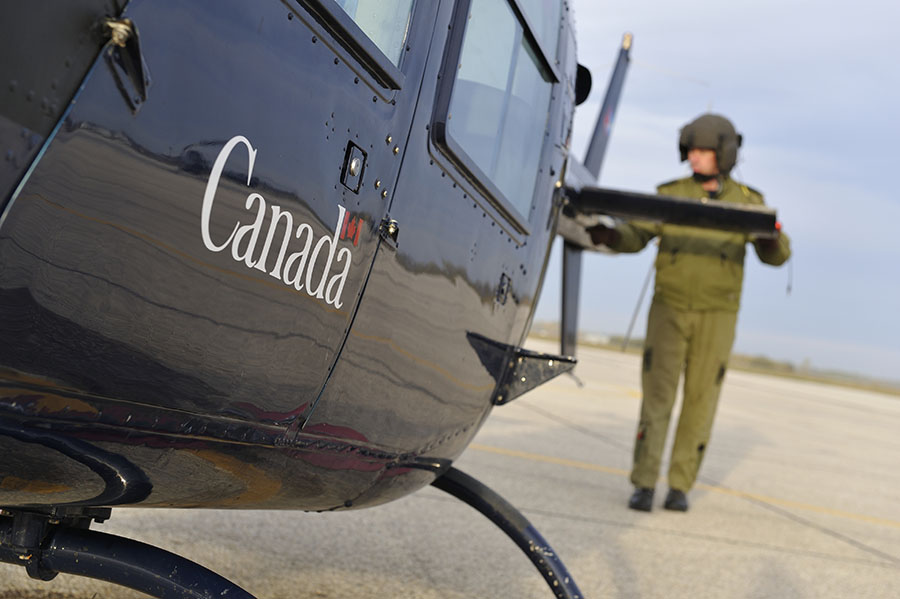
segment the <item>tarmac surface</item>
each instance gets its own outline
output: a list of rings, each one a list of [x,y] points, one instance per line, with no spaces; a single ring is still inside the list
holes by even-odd
[[[666,490],[664,462],[653,513],[627,510],[631,449],[640,402],[638,356],[581,347],[576,377],[563,376],[506,405],[496,408],[473,443],[454,465],[497,491],[520,510],[556,549],[586,597],[900,598],[900,399],[886,395],[738,372],[728,373],[709,449],[687,513],[668,512],[660,506]],[[401,500],[368,510],[322,514],[267,511],[118,510],[99,530],[138,539],[184,555],[226,576],[262,599],[351,598],[549,598],[554,596],[529,561],[504,534],[476,511],[435,488],[427,488]],[[20,567],[0,563],[0,599],[130,599],[146,596],[104,583],[63,575],[48,583],[30,580]],[[532,340],[530,348],[555,353],[556,346]]]

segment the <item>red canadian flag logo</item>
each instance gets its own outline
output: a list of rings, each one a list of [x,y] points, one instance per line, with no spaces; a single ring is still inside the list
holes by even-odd
[[[360,234],[364,221],[361,216],[351,217],[349,212],[345,212],[339,240],[345,240],[352,241],[354,246],[358,246]]]

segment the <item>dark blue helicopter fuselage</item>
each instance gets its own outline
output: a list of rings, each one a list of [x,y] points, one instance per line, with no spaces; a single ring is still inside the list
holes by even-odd
[[[519,347],[527,333],[553,239],[574,103],[575,58],[571,14],[560,1],[554,37],[540,37],[518,0],[508,2],[522,45],[548,81],[548,97],[532,142],[537,168],[505,175],[510,185],[496,183],[448,125],[471,1],[415,1],[399,59],[383,55],[334,1],[190,2],[131,0],[124,13],[139,31],[139,48],[103,45],[61,116],[3,206],[0,239],[0,507],[99,505],[328,509],[373,505],[397,498],[430,483],[470,442],[495,402],[498,383],[472,338]],[[508,197],[518,177],[527,177],[529,197]],[[497,154],[515,156],[515,148],[497,145]],[[484,130],[485,144],[502,133]]]

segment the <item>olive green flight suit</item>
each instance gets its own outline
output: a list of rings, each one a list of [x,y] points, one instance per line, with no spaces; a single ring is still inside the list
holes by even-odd
[[[649,315],[644,350],[642,374],[643,397],[634,454],[631,482],[637,487],[654,488],[657,479],[671,413],[676,397],[679,378],[684,370],[684,398],[673,447],[668,477],[670,488],[687,492],[693,485],[709,440],[719,395],[734,338],[742,286],[745,244],[752,241],[758,257],[766,264],[780,265],[790,257],[790,240],[783,233],[775,240],[756,240],[745,234],[674,225],[636,221],[618,226],[619,239],[609,247],[620,252],[638,252],[654,237],[660,238],[656,267],[655,292]],[[725,176],[711,201],[763,204],[762,194]],[[711,195],[690,177],[658,186],[659,194],[693,198],[707,198]]]

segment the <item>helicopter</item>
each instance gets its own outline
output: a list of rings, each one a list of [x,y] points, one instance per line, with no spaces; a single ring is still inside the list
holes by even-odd
[[[49,581],[61,572],[104,579],[159,597],[253,597],[220,575],[159,548],[89,529],[125,506],[325,511],[372,508],[433,484],[483,512],[529,556],[557,597],[581,597],[580,589],[550,545],[516,509],[485,485],[452,467],[493,409],[574,367],[581,254],[594,249],[584,230],[598,214],[772,234],[775,212],[595,187],[628,66],[631,36],[624,39],[585,163],[570,155],[573,113],[591,90],[591,73],[577,62],[573,16],[566,0],[287,0],[206,2],[79,0],[58,6],[26,2],[3,8],[4,82],[0,129],[6,156],[0,175],[0,487],[0,561],[19,564],[33,577]],[[561,355],[523,349],[556,235],[565,237]]]

